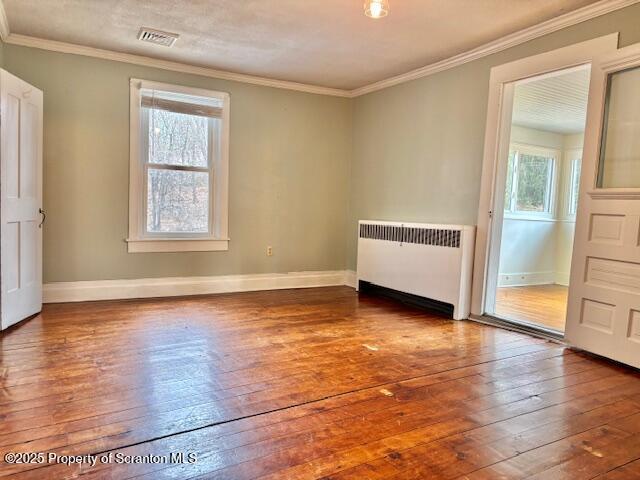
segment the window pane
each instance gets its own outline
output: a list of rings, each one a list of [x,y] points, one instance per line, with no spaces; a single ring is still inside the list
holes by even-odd
[[[640,187],[640,117],[638,113],[640,109],[640,67],[615,73],[609,76],[609,81],[603,130],[598,181],[598,188]]]
[[[577,210],[578,197],[579,191],[580,176],[581,170],[581,160],[576,158],[573,162],[572,176],[571,178],[572,182],[571,187],[570,205],[569,212],[572,215],[576,214]]]
[[[511,203],[512,203],[513,177],[514,171],[515,151],[510,151],[509,153],[507,169],[506,180],[505,192],[504,211],[511,211],[512,207]]]
[[[202,167],[208,167],[208,117],[184,114],[160,109],[149,109],[149,162],[158,164],[179,165]]]
[[[152,233],[171,232],[177,233],[181,232],[208,233],[209,203],[209,174],[205,172],[180,171],[149,168],[148,173],[147,231]]]
[[[520,211],[537,212],[544,212],[548,210],[547,201],[547,191],[549,183],[550,169],[550,162],[548,158],[540,156],[521,154],[519,156],[517,178],[517,197],[516,210]]]

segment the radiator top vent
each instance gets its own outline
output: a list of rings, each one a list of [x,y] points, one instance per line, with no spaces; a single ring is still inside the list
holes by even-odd
[[[179,37],[179,35],[175,33],[166,32],[145,27],[141,27],[137,38],[142,41],[168,47],[171,47]]]
[[[430,228],[408,227],[393,225],[367,224],[360,224],[360,230],[359,234],[360,238],[391,241],[393,242],[417,244],[456,248],[460,248],[461,231],[453,229],[436,229]]]

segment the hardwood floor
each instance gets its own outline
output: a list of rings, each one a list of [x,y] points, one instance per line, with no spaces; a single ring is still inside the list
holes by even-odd
[[[195,478],[228,479],[495,479],[499,478],[578,479],[640,479],[640,376],[638,372],[540,339],[472,322],[454,322],[388,300],[362,296],[347,287],[338,287],[181,298],[47,305],[41,315],[2,334],[0,369],[0,458],[11,452],[51,452],[76,455],[101,454],[113,462],[90,465],[44,463],[0,464],[0,475],[20,479],[107,478],[178,479]],[[197,455],[197,463],[112,463],[123,455],[166,455],[180,453]]]
[[[517,287],[501,287],[497,289],[496,302],[496,313],[499,317],[507,319],[520,320],[550,328],[561,332],[565,330],[566,313],[568,292],[568,287],[554,284],[552,285],[537,285]]]

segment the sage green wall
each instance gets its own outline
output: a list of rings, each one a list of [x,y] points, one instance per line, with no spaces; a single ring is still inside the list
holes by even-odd
[[[4,45],[5,68],[44,91],[44,204],[48,215],[44,236],[44,282],[177,276],[191,276],[313,270],[342,270],[345,264],[345,225],[347,212],[352,121],[350,100],[225,81],[121,63],[9,45]],[[129,77],[228,91],[231,95],[230,184],[230,247],[229,252],[128,254],[124,240],[128,233]],[[273,246],[273,257],[266,257],[267,245]]]
[[[477,217],[490,68],[497,65],[614,32],[620,32],[620,47],[640,41],[640,5],[634,5],[607,15],[573,26],[501,52],[446,71],[356,98],[354,102],[354,129],[349,222],[347,228],[348,268],[356,268],[356,224],[359,219],[398,220],[423,222],[476,224]]]

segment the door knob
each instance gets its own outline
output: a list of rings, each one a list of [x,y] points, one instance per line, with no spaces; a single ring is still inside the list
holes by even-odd
[[[45,211],[41,208],[39,208],[39,213],[41,214],[42,218],[40,223],[38,227],[41,228],[44,223],[46,219],[46,215]]]

